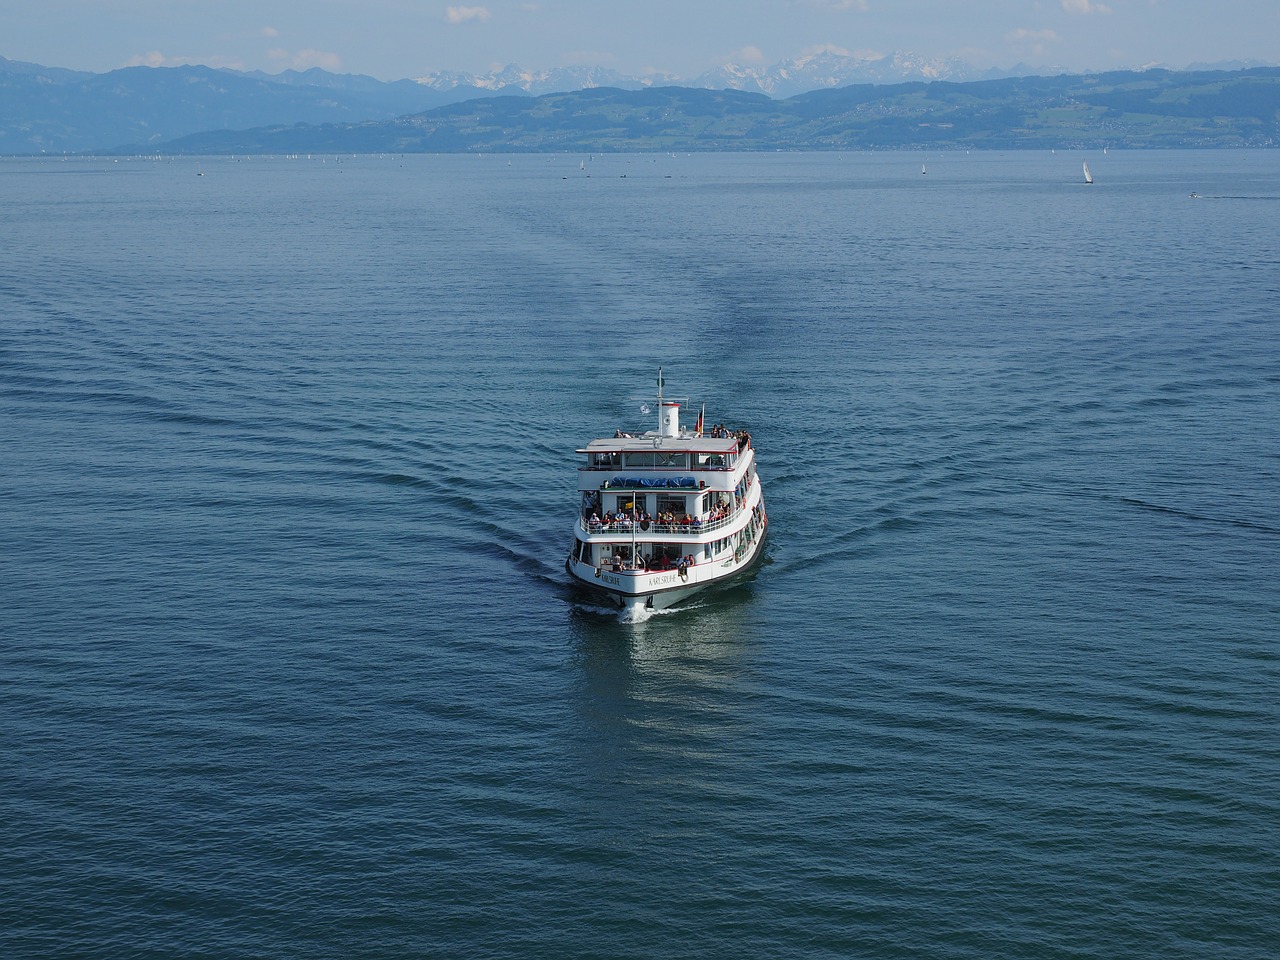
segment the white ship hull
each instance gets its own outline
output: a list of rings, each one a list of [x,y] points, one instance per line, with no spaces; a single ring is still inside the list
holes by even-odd
[[[768,522],[751,439],[748,433],[717,426],[704,431],[702,415],[693,430],[680,429],[678,402],[663,398],[660,372],[658,397],[659,429],[635,435],[617,430],[613,436],[594,440],[577,452],[587,459],[578,469],[580,508],[565,569],[574,582],[619,608],[663,609],[686,600],[700,592],[738,578],[762,558]]]

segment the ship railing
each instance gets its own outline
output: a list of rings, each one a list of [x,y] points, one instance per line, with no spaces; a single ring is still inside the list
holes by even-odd
[[[616,565],[607,561],[596,568],[600,573],[615,577],[624,577],[629,580],[625,587],[631,592],[641,592],[650,588],[675,585],[696,584],[704,579],[704,570],[709,571],[712,566],[706,562],[700,563],[696,561],[682,566],[674,564],[666,569],[648,569],[627,565]]]
[[[731,525],[744,511],[738,508],[725,516],[714,520],[705,520],[699,523],[664,523],[629,520],[608,522],[591,522],[589,518],[579,518],[579,529],[586,534],[623,534],[630,535],[633,531],[640,534],[652,534],[691,535],[717,531]]]
[[[610,471],[617,472],[621,471],[642,473],[657,472],[728,472],[733,470],[737,464],[721,465],[659,466],[624,466],[617,464],[593,464],[578,467],[579,471],[599,472]]]

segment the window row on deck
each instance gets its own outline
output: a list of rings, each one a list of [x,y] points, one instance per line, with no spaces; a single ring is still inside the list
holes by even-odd
[[[652,470],[730,470],[737,464],[738,453],[671,452],[656,450],[652,451],[639,451],[595,453],[588,455],[588,465],[583,470],[610,470],[625,469]]]

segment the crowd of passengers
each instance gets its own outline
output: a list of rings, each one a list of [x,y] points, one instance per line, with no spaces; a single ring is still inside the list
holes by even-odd
[[[688,568],[697,562],[695,556],[687,555],[672,559],[664,555],[655,558],[639,557],[634,562],[620,555],[616,555],[606,563],[615,572],[631,571],[658,572],[675,570],[684,575]]]
[[[724,439],[732,438],[737,440],[737,446],[739,451],[749,448],[751,444],[751,438],[749,433],[744,428],[743,430],[731,431],[723,424],[716,424],[705,434],[713,438]]]
[[[700,529],[705,522],[700,518],[686,514],[678,516],[673,513],[661,512],[655,516],[648,513],[630,512],[606,513],[602,516],[593,512],[587,522],[592,530],[608,530],[629,529],[636,523],[646,528],[656,522],[659,528],[666,527],[682,527],[688,529]]]
[[[659,530],[668,529],[700,530],[705,524],[714,523],[729,517],[732,511],[728,504],[724,503],[716,506],[705,518],[693,516],[687,513],[682,516],[669,512],[659,512],[656,517],[646,512],[635,511],[599,514],[593,511],[587,520],[589,528],[593,531],[608,531],[631,528],[634,523],[646,528],[656,522]]]

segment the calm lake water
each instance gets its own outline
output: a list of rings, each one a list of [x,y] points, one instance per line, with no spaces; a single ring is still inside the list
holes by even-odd
[[[1275,955],[1280,842],[1280,153],[1103,153],[0,160],[5,242],[0,277],[0,949],[10,957],[482,957],[1255,958]],[[595,436],[653,426],[638,408],[662,365],[670,389],[754,437],[771,521],[767,560],[751,581],[633,625],[573,594],[562,568],[577,503],[574,449]]]

